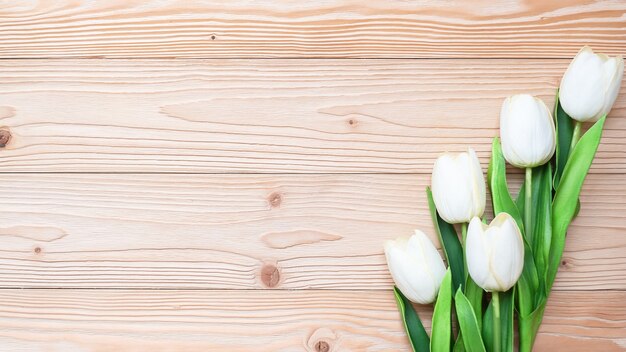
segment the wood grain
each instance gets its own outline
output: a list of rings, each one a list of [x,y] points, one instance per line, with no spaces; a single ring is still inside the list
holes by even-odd
[[[522,92],[538,95],[551,106],[559,80],[569,60],[198,60],[1,60],[0,68],[0,127],[12,135],[9,143],[0,152],[1,172],[191,172],[214,173],[430,173],[434,160],[440,153],[474,147],[485,164],[490,154],[490,144],[497,131],[500,106],[506,96]],[[621,93],[607,122],[601,146],[591,172],[623,174],[626,170],[626,151],[624,137],[626,126],[626,95]]]
[[[11,351],[190,351],[324,351],[321,346],[328,347],[330,351],[405,351],[409,348],[391,292],[343,291],[285,291],[123,290],[0,290],[0,344]],[[536,346],[536,351],[622,351],[626,342],[626,310],[623,304],[625,292],[555,292],[551,298]],[[425,325],[429,325],[430,311],[420,306]]]
[[[470,58],[483,57],[572,57],[583,44],[590,44],[602,52],[626,54],[625,2],[621,1],[541,0],[453,1],[437,2],[425,0],[370,0],[366,2],[353,0],[330,0],[321,2],[281,1],[252,2],[248,1],[137,1],[115,0],[95,2],[91,1],[34,1],[18,0],[0,4],[0,58],[78,57],[202,57],[207,58],[230,57],[412,57],[445,57]]]
[[[5,174],[0,176],[0,242],[0,287],[131,288],[309,289],[343,289],[388,290],[392,284],[382,252],[384,240],[412,233],[415,228],[423,229],[436,241],[428,211],[424,190],[430,179],[429,175],[265,175]],[[624,214],[626,210],[626,178],[622,175],[594,175],[588,178],[581,197],[582,211],[571,227],[555,290],[626,289],[626,244]],[[512,184],[519,184],[521,177],[515,177]]]

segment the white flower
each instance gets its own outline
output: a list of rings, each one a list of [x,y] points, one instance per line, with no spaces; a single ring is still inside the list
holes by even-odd
[[[388,267],[394,281],[399,290],[410,300],[415,303],[426,304],[431,303],[436,299],[438,292],[446,271],[446,269],[442,259],[434,245],[423,232],[416,230],[414,235],[409,237],[401,237],[392,241],[390,240],[385,243],[385,251]]]
[[[561,81],[559,93],[559,100],[564,111],[571,117],[579,122],[594,121],[609,113],[617,97],[621,84],[624,68],[624,63],[621,56],[609,57],[603,54],[595,54],[590,47],[584,46],[570,64]]]
[[[468,222],[475,216],[482,216],[485,208],[486,198],[485,182],[479,161],[473,149],[469,147],[468,152],[456,154],[445,153],[436,160],[433,169],[431,183],[433,198],[439,214],[447,223],[459,223]]]
[[[521,275],[524,263],[524,246],[521,233],[515,221],[509,214],[502,212],[496,216],[488,226],[482,223],[478,217],[472,219],[468,228],[465,252],[469,274],[476,284],[487,291],[503,292],[513,287]]]
[[[542,100],[527,94],[522,94],[509,97],[503,103],[500,116],[500,135],[502,143],[502,151],[506,160],[514,166],[522,168],[533,167],[545,164],[554,155],[556,143],[556,137],[554,121],[548,108]]]

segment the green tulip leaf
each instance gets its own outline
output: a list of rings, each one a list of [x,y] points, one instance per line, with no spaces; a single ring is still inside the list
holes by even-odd
[[[451,270],[453,290],[464,287],[465,280],[464,257],[463,249],[454,226],[444,221],[437,212],[436,208],[430,187],[427,187],[426,190],[429,207],[433,224],[439,238],[440,243],[443,248],[447,263]]]
[[[552,241],[550,250],[548,271],[546,279],[548,291],[550,289],[556,276],[564,248],[567,229],[576,214],[580,192],[587,174],[592,163],[602,136],[602,132],[606,117],[606,115],[599,120],[583,135],[574,148],[566,164],[554,197],[552,208]]]
[[[522,274],[517,284],[517,294],[518,308],[521,314],[529,314],[534,308],[536,301],[536,293],[540,286],[540,280],[535,262],[533,250],[528,241],[531,237],[530,233],[526,233],[523,225],[522,214],[518,207],[519,202],[514,202],[509,192],[506,180],[506,166],[500,143],[498,138],[494,138],[492,149],[492,156],[489,167],[488,173],[488,177],[492,198],[494,213],[507,212],[515,219],[518,226],[524,235],[524,265]]]
[[[531,352],[533,347],[534,341],[542,320],[546,304],[547,297],[544,295],[534,311],[527,315],[518,314],[519,338],[519,352]]]
[[[463,335],[463,341],[466,352],[486,352],[484,344],[481,335],[481,331],[479,327],[477,319],[473,309],[469,301],[460,289],[458,289],[455,296],[455,304],[456,312],[459,323],[460,330]]]
[[[438,352],[450,352],[451,336],[451,314],[452,288],[451,271],[448,269],[440,287],[432,318],[432,329],[430,345],[430,350]]]
[[[553,181],[555,189],[559,185],[562,174],[570,153],[570,147],[572,140],[574,126],[573,121],[567,113],[562,108],[559,98],[559,93],[557,89],[555,101],[554,115],[556,131],[556,147],[555,160],[554,177]]]
[[[552,235],[551,222],[552,182],[552,167],[549,163],[545,165],[533,168],[532,186],[532,207],[533,211],[531,215],[533,227],[532,232],[527,237],[529,245],[532,250],[538,273],[542,273],[541,278],[546,271]],[[519,210],[524,216],[525,202],[525,192],[526,182],[524,182],[520,190],[516,203]],[[543,286],[543,280],[539,280],[539,284]]]
[[[514,324],[514,295],[515,288],[508,291],[500,293],[500,304],[501,348],[501,352],[514,352],[514,337],[515,333]],[[483,333],[483,338],[487,351],[493,351],[493,301],[491,301],[486,310],[483,319],[482,329]]]
[[[475,283],[472,278],[468,275],[465,286],[464,294],[471,306],[476,316],[477,321],[479,329],[480,330],[482,323],[482,307],[484,290]],[[465,348],[463,340],[463,335],[460,331],[456,339],[453,351],[456,352],[464,352]]]
[[[399,311],[400,311],[406,332],[414,352],[425,352],[430,351],[430,339],[419,317],[412,304],[401,292],[397,287],[394,287],[394,293]]]
[[[506,164],[503,156],[499,139],[495,137],[492,144],[492,155],[488,169],[488,181],[491,192],[494,215],[505,212],[513,217],[521,231],[524,231],[522,216],[511,196],[508,187],[506,179]]]
[[[554,168],[553,185],[555,191],[558,186],[564,169],[569,157],[575,122],[562,108],[559,98],[559,93],[557,88],[557,92],[555,102],[554,116],[556,128],[556,152],[554,158]],[[577,202],[577,208],[573,218],[577,216],[580,209],[580,199]]]
[[[484,290],[476,284],[470,276],[468,276],[466,283],[464,294],[467,299],[470,303],[475,314],[480,328],[482,323],[482,307]]]

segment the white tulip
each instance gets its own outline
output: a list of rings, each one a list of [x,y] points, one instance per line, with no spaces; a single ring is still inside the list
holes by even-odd
[[[482,223],[478,217],[472,219],[468,228],[465,252],[469,274],[476,284],[487,291],[504,292],[513,287],[521,275],[524,263],[524,246],[521,233],[515,221],[509,214],[503,212],[498,214],[488,226]]]
[[[390,240],[385,243],[385,251],[388,267],[394,281],[399,290],[410,300],[415,303],[426,304],[431,303],[436,299],[438,292],[446,271],[443,261],[437,250],[431,241],[423,232],[416,230],[414,235],[409,237],[401,237],[392,241]]]
[[[584,46],[570,64],[561,81],[559,93],[559,100],[564,111],[571,117],[579,122],[594,121],[609,113],[617,97],[621,84],[624,68],[624,63],[621,56],[609,57],[603,54],[595,54],[590,47]]]
[[[468,222],[475,216],[482,216],[485,208],[486,198],[485,182],[479,161],[473,149],[469,147],[468,152],[456,154],[445,153],[436,160],[433,168],[431,184],[433,198],[439,214],[447,223],[459,223]]]
[[[554,155],[556,143],[556,137],[554,121],[548,108],[542,100],[527,94],[521,94],[508,97],[503,103],[500,116],[500,135],[502,143],[502,151],[506,160],[511,164],[517,167],[524,168],[533,167],[545,164]]]

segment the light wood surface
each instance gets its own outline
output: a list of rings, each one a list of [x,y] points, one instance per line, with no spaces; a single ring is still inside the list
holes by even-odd
[[[568,64],[567,60],[524,60],[98,60],[0,60],[0,124],[13,135],[0,158],[1,172],[158,172],[365,173],[430,173],[434,160],[440,153],[474,147],[486,166],[492,138],[498,135],[498,115],[505,96],[522,92],[538,95],[552,107],[558,82]],[[621,173],[626,172],[626,95],[621,93],[610,115],[599,152],[590,172]]]
[[[260,58],[283,57],[472,57],[572,57],[584,42],[606,53],[626,53],[625,1],[540,0],[521,1],[517,0],[436,1],[422,0],[333,0],[306,2],[286,0],[272,1],[186,1],[138,1],[116,0],[101,1],[69,0],[40,1],[16,0],[3,2],[0,6],[0,57],[11,58],[74,57],[251,57]]]
[[[0,290],[0,344],[12,351],[187,351],[312,351],[405,351],[408,346],[391,292],[314,290],[300,291],[259,290],[255,291],[159,290],[71,290]],[[579,352],[594,351],[614,352],[623,351],[626,326],[624,303],[626,292],[555,292],[549,303],[546,317],[537,341],[537,351],[559,351],[567,345],[569,351]],[[420,312],[425,321],[430,320],[430,310],[420,306]]]
[[[421,228],[434,238],[424,193],[435,158],[442,152],[475,148],[486,171],[492,138],[498,134],[498,116],[503,98],[520,92],[539,96],[551,107],[559,81],[571,58],[585,43],[604,53],[626,55],[626,1],[539,0],[416,0],[230,1],[184,0],[38,1],[18,0],[0,2],[0,351],[22,352],[267,351],[410,351],[390,289],[392,284],[382,253],[383,241]],[[599,151],[581,195],[582,210],[569,231],[565,253],[535,350],[553,352],[626,351],[626,86],[625,82],[607,122]],[[517,190],[523,175],[511,168],[511,185]],[[418,307],[428,328],[431,311]]]
[[[387,290],[392,284],[385,263],[382,247],[385,240],[412,233],[415,228],[423,229],[435,240],[424,191],[430,180],[430,175],[181,175],[9,174],[0,176],[0,191],[3,200],[0,206],[0,287],[100,287],[260,289],[268,287],[291,289],[344,289]],[[594,175],[590,176],[583,191],[580,216],[572,225],[555,290],[626,290],[626,244],[624,214],[626,210],[626,179],[621,175]],[[274,276],[271,282],[264,275],[268,269]],[[519,177],[513,177],[512,184],[519,184]]]

